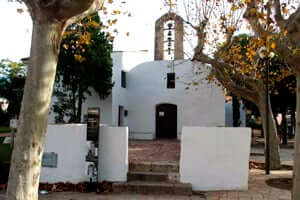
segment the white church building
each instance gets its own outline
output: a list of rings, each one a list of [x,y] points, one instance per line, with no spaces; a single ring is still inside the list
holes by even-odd
[[[167,13],[156,21],[155,30],[155,51],[154,60],[150,58],[150,52],[146,50],[130,51],[116,51],[112,53],[113,65],[113,74],[112,79],[114,85],[110,96],[104,100],[100,100],[96,93],[88,97],[84,103],[82,112],[85,116],[89,107],[101,107],[100,123],[115,126],[128,126],[129,130],[129,137],[135,139],[178,138],[180,138],[181,131],[183,126],[225,126],[225,99],[221,88],[213,84],[208,84],[205,79],[209,69],[184,59],[183,46],[183,22],[181,18],[170,13]],[[54,118],[55,114],[51,113],[49,117],[49,123],[54,123]],[[194,79],[201,80],[195,84],[192,83]]]

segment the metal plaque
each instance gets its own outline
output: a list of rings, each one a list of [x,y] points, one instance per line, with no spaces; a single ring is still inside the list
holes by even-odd
[[[44,152],[42,158],[42,167],[57,168],[57,166],[58,154],[57,154],[53,152]]]
[[[97,108],[88,108],[87,125],[87,140],[89,141],[93,141],[97,142],[98,141],[99,133],[100,114],[100,109],[99,107]]]
[[[162,117],[166,114],[164,112],[159,112],[159,117]]]

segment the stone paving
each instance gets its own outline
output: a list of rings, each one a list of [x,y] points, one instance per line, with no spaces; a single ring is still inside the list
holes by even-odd
[[[107,200],[291,200],[291,195],[290,191],[276,188],[268,186],[265,182],[266,179],[273,178],[292,178],[292,171],[271,171],[271,175],[265,176],[264,171],[260,170],[251,170],[249,174],[249,186],[248,191],[216,191],[201,193],[200,195],[184,196],[162,195],[143,195],[121,194],[113,194],[101,195],[93,193],[78,193],[68,192],[54,193],[46,195],[41,195],[39,199],[42,200]],[[4,194],[0,195],[0,200],[4,200]]]
[[[292,148],[280,148],[280,155],[281,163],[283,164],[292,166],[293,164],[294,149]],[[251,149],[251,153],[255,153],[258,154],[254,156],[250,156],[250,160],[252,161],[263,162],[265,161],[265,157],[263,156],[264,152],[264,148],[262,147],[252,147]]]
[[[151,141],[131,140],[129,142],[129,162],[131,163],[148,162],[179,162],[180,154],[180,141],[176,140],[169,140],[165,139],[167,140],[149,140]]]
[[[176,140],[153,140],[149,141],[131,140],[129,142],[129,162],[179,162],[180,154],[180,141]],[[288,165],[293,165],[293,158],[294,148],[280,148],[280,156],[282,163]],[[254,156],[250,156],[250,161],[264,162],[265,160],[263,155],[264,151],[264,147],[260,145],[256,145],[253,147],[251,147],[251,153],[258,154]]]

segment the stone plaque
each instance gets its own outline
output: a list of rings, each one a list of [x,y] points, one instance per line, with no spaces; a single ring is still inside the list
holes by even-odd
[[[57,166],[58,154],[57,154],[53,152],[44,152],[42,158],[42,167],[57,168]]]

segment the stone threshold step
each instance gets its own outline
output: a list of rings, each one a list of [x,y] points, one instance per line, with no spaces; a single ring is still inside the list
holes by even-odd
[[[164,182],[148,182],[132,181],[134,182],[118,183],[113,183],[112,187],[114,193],[127,193],[148,194],[163,194],[182,195],[192,195],[192,188],[191,184],[185,183]]]
[[[179,164],[171,163],[134,163],[129,163],[129,171],[132,172],[157,172],[174,173],[179,173]]]
[[[167,181],[179,182],[179,173],[174,173],[156,172],[128,172],[127,176],[127,180],[130,181],[137,181],[154,182],[169,182]]]

